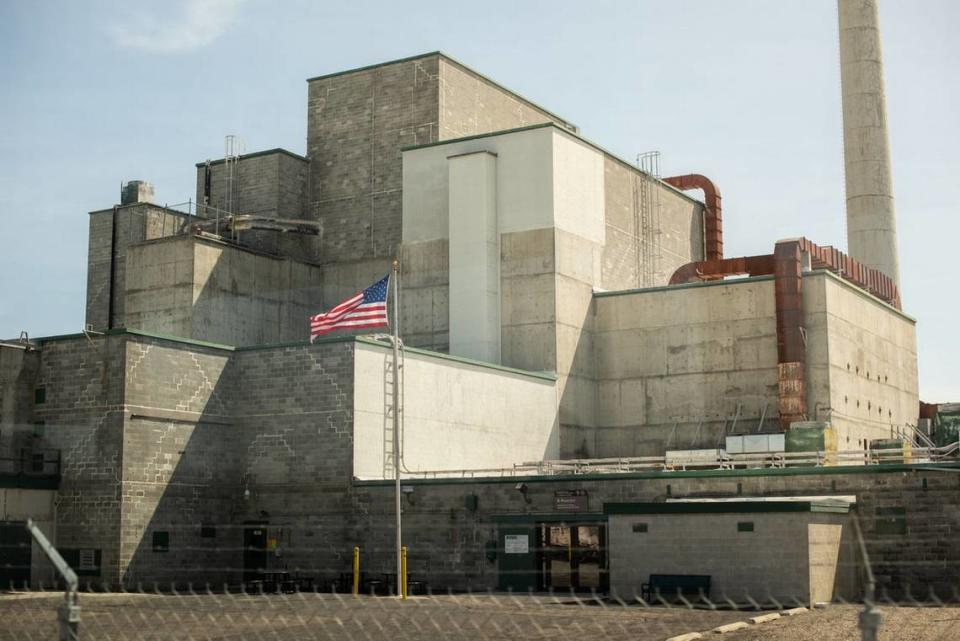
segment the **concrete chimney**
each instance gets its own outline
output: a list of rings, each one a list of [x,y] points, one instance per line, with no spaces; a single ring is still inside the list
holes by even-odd
[[[154,203],[154,188],[152,184],[146,181],[138,180],[133,180],[123,184],[121,191],[121,205],[125,205],[139,203]]]
[[[899,286],[899,272],[895,216],[893,199],[881,48],[876,0],[838,0],[844,147],[848,252],[851,257],[887,275]]]

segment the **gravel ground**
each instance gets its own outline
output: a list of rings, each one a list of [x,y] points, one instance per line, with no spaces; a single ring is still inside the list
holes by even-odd
[[[858,616],[863,607],[854,605],[839,605],[793,617],[786,617],[723,636],[729,641],[861,641],[861,635],[858,625]],[[883,620],[878,638],[882,641],[960,641],[960,607],[912,607],[882,606]]]
[[[81,640],[113,639],[214,641],[248,639],[272,639],[294,641],[318,639],[411,641],[528,639],[550,641],[605,639],[612,641],[659,641],[688,631],[704,631],[759,614],[749,612],[629,607],[565,598],[496,595],[413,597],[406,602],[388,598],[364,597],[357,598],[318,594],[256,596],[238,595],[199,595],[81,594]],[[763,624],[717,637],[737,641],[783,640],[788,641],[859,641],[858,606],[836,606]],[[63,597],[52,593],[0,594],[0,641],[43,641],[56,638],[56,609]],[[922,608],[886,607],[880,639],[909,641],[960,640],[960,608]]]

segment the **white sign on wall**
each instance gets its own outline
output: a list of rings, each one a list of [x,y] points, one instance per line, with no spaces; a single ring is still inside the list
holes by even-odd
[[[504,536],[504,550],[506,554],[525,554],[529,552],[529,535],[508,535],[510,534]]]

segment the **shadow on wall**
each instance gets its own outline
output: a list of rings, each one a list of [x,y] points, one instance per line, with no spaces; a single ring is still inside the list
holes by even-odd
[[[130,561],[123,578],[127,585],[152,582],[220,586],[253,579],[264,571],[282,571],[318,579],[331,568],[348,571],[353,541],[359,540],[348,517],[365,507],[354,505],[350,486],[352,458],[353,342],[233,352],[219,374],[210,354],[176,351],[179,361],[172,386],[166,404],[172,408],[195,401],[200,417],[187,421],[133,416],[126,427],[124,466],[125,476],[124,550]],[[152,371],[163,371],[164,362],[143,362]]]
[[[246,346],[305,340],[309,339],[309,317],[322,309],[322,270],[318,266],[268,256],[217,244],[194,242],[194,279],[202,285],[192,307],[192,338],[240,346]]]

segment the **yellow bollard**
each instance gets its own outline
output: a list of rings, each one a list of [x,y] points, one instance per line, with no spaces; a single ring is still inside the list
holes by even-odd
[[[355,597],[359,595],[360,583],[360,551],[359,547],[354,547],[353,552],[353,580],[352,593]]]
[[[408,591],[407,583],[408,579],[407,572],[407,547],[402,545],[401,550],[401,599],[407,599]]]

